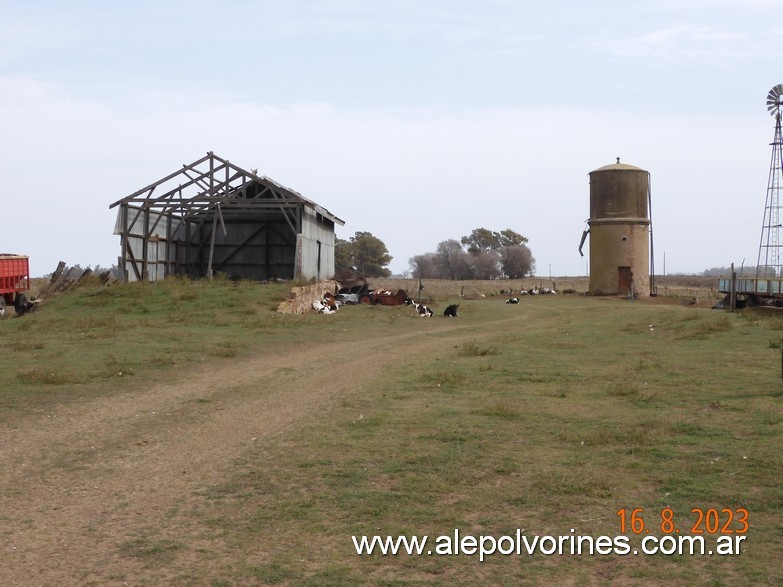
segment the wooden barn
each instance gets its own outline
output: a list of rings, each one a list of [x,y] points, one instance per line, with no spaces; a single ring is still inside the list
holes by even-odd
[[[267,177],[257,175],[256,170],[247,171],[210,152],[206,156],[109,206],[118,209],[115,233],[120,236],[121,252],[119,259],[120,274],[128,281],[146,280],[155,281],[170,276],[208,277],[221,272],[231,279],[271,280],[276,279],[326,279],[334,276],[335,224],[344,225],[344,221],[305,197]]]

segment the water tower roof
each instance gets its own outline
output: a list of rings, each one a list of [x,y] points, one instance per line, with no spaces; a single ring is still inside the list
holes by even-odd
[[[596,172],[609,171],[640,171],[645,172],[647,171],[638,167],[620,162],[618,157],[616,163],[610,164],[599,168],[590,173]]]

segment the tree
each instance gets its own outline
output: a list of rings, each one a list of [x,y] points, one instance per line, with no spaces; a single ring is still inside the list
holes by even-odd
[[[412,275],[416,278],[426,278],[437,279],[441,277],[440,270],[438,263],[438,259],[436,253],[425,253],[427,254],[417,255],[409,259],[409,264],[412,269]]]
[[[500,252],[501,258],[501,265],[506,276],[510,279],[515,279],[522,278],[529,274],[532,275],[535,269],[535,261],[529,248],[523,244],[504,247]]]
[[[449,239],[438,244],[436,253],[428,253],[410,258],[409,263],[414,277],[422,277],[446,279],[495,279],[505,275],[510,278],[517,278],[533,273],[535,262],[527,245],[528,239],[514,230],[491,231],[485,228],[476,228],[467,236],[463,236],[460,241]]]
[[[353,275],[354,270],[353,261],[351,250],[352,245],[349,241],[337,238],[335,245],[335,274],[337,278],[342,279],[348,278]]]
[[[438,264],[442,278],[456,280],[472,278],[470,255],[464,250],[459,242],[453,239],[449,239],[438,244],[436,253]]]
[[[391,262],[392,258],[383,242],[369,232],[358,231],[347,241],[338,238],[335,247],[335,271],[338,276],[355,271],[364,277],[387,277],[391,275],[391,271],[386,266]]]
[[[495,231],[491,231],[485,228],[477,228],[472,231],[470,235],[461,237],[461,243],[466,246],[469,253],[476,254],[480,252],[497,251],[504,247],[519,245],[527,243],[528,239],[520,234],[509,228],[499,232]]]
[[[499,248],[498,233],[496,233],[484,228],[478,228],[473,230],[469,236],[463,236],[460,242],[467,247],[468,252],[472,254],[477,254],[481,252],[486,252]]]
[[[528,243],[528,239],[520,234],[510,229],[506,229],[497,234],[500,248],[521,245]]]
[[[501,274],[499,262],[501,258],[500,253],[494,250],[483,252],[472,255],[473,267],[473,278],[484,280],[498,278]]]

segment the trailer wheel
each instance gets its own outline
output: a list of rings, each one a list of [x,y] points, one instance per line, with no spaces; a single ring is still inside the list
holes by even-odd
[[[14,307],[17,315],[22,315],[26,312],[28,305],[28,301],[24,293],[17,293],[15,297],[14,303]]]
[[[0,316],[5,316],[6,312],[6,302],[3,296],[0,296]]]

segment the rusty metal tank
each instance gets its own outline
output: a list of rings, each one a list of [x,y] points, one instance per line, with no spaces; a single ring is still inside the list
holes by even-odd
[[[617,162],[589,172],[590,192],[590,217],[588,221],[590,236],[590,293],[596,295],[650,296],[650,237],[651,223],[649,211],[650,185],[650,173],[644,169],[623,163],[617,157]]]

